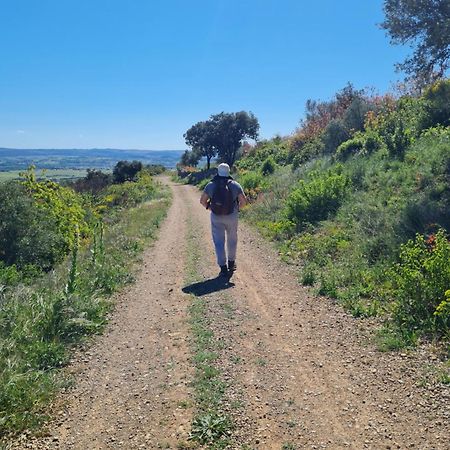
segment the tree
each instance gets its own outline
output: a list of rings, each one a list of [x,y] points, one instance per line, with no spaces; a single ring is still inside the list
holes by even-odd
[[[198,163],[201,158],[201,156],[198,151],[195,150],[195,149],[191,151],[187,150],[181,155],[180,162],[181,166],[191,166],[196,167]]]
[[[126,181],[135,181],[137,173],[141,171],[143,167],[142,163],[139,161],[131,161],[133,162],[125,161],[119,161],[116,165],[113,170],[113,179],[114,183],[123,183]]]
[[[412,55],[402,63],[397,64],[397,69],[402,70],[413,80],[423,85],[440,78],[444,77],[449,67],[450,51],[450,0],[385,0],[384,5],[385,21],[380,25],[389,35],[393,44],[408,44],[415,49]]]
[[[364,90],[356,90],[350,82],[346,86],[335,94],[334,98],[329,101],[319,101],[308,99],[306,103],[305,120],[301,121],[300,128],[297,133],[305,143],[311,141],[321,135],[331,121],[344,119],[347,114],[349,122],[357,120],[358,116],[359,108],[365,100],[366,95]],[[350,128],[355,128],[352,123]],[[352,112],[347,112],[350,108]],[[358,125],[358,130],[362,126]],[[360,116],[360,123],[361,125],[361,114]],[[362,115],[362,124],[364,118]]]
[[[253,139],[257,139],[258,135],[259,125],[257,118],[250,112],[241,111],[234,113],[222,113],[211,116],[210,120],[212,128],[212,144],[217,150],[219,157],[225,162],[232,166],[236,160],[237,155],[244,139],[248,138]]]
[[[183,136],[187,145],[191,146],[196,154],[207,158],[207,169],[210,170],[210,160],[217,155],[217,150],[214,145],[212,121],[202,121],[197,123],[187,130],[187,131]]]
[[[112,183],[112,178],[111,174],[104,173],[100,170],[92,169],[87,169],[87,173],[86,177],[76,180],[72,185],[73,189],[78,192],[89,192],[94,195],[98,194],[104,188]]]

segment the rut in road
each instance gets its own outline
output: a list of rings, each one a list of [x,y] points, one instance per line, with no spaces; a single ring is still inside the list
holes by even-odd
[[[351,318],[329,299],[314,297],[298,284],[294,269],[280,262],[275,250],[241,223],[238,253],[238,271],[232,279],[234,286],[228,289],[201,293],[206,301],[209,323],[217,339],[222,342],[218,367],[228,385],[222,410],[235,420],[231,448],[273,449],[292,448],[448,448],[449,424],[449,403],[448,388],[438,386],[431,390],[418,386],[423,362],[416,353],[384,354],[377,352],[371,343],[370,330],[364,323]],[[193,372],[189,343],[188,308],[191,297],[183,293],[186,265],[187,220],[191,223],[193,238],[202,257],[196,269],[206,282],[217,275],[210,235],[209,214],[198,203],[199,192],[191,187],[170,184],[173,194],[173,203],[156,244],[144,254],[142,270],[135,284],[120,297],[107,333],[92,346],[86,358],[73,366],[78,381],[64,409],[50,429],[50,438],[38,441],[38,448],[84,449],[137,448],[174,448],[187,438],[194,411],[192,390]]]

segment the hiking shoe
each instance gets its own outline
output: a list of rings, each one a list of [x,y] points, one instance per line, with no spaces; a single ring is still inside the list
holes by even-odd
[[[224,266],[220,266],[220,271],[219,276],[224,277],[228,277],[229,273],[228,275],[228,269],[226,265],[222,265]]]
[[[230,274],[234,273],[236,271],[237,267],[235,261],[228,261],[228,270]]]

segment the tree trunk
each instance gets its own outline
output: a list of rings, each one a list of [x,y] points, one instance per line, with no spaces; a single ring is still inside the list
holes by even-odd
[[[207,156],[207,169],[209,172],[210,168],[210,163],[211,157],[209,156]]]
[[[236,158],[237,149],[235,149],[230,152],[229,164],[230,168],[234,165]]]

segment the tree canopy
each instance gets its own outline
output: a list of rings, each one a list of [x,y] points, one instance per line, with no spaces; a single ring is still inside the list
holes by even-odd
[[[450,0],[384,0],[385,21],[380,25],[389,35],[393,44],[407,44],[414,48],[413,54],[401,63],[397,64],[397,68],[404,71],[411,78],[417,80],[423,85],[435,80],[444,76],[449,67],[450,51]]]
[[[202,121],[197,123],[187,130],[184,136],[186,144],[192,147],[193,154],[200,157],[197,159],[197,163],[201,156],[207,158],[207,169],[210,170],[210,160],[217,155],[217,150],[215,146],[213,125],[211,121]]]
[[[181,159],[181,163],[191,159],[194,155],[207,158],[207,168],[210,169],[210,161],[217,153],[221,160],[232,166],[236,160],[238,152],[245,138],[257,139],[258,135],[259,125],[257,118],[250,112],[241,111],[234,113],[228,113],[222,112],[211,116],[209,120],[199,122],[192,126],[184,135],[187,144],[192,147],[192,152],[186,152]]]
[[[252,112],[248,113],[244,111],[233,113],[221,113],[211,116],[210,120],[213,125],[213,139],[214,145],[217,149],[220,159],[232,166],[236,160],[238,152],[243,142],[242,141],[247,138],[254,139],[258,139],[259,122]]]
[[[191,166],[195,167],[197,166],[200,159],[201,159],[201,155],[199,153],[196,149],[192,150],[193,151],[185,150],[180,159],[180,164],[183,166]]]
[[[133,162],[125,161],[119,161],[116,165],[113,170],[113,179],[114,183],[123,183],[126,181],[136,181],[136,175],[142,170],[143,166],[140,161],[131,161]]]

